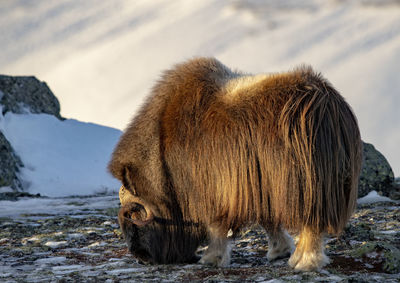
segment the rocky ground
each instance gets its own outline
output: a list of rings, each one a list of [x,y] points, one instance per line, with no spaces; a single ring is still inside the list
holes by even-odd
[[[119,203],[116,195],[106,196],[54,199],[21,199],[17,201],[0,201],[0,282],[11,282],[142,282],[152,281],[161,282],[185,282],[189,281],[224,282],[400,282],[400,202],[381,202],[366,204],[359,204],[357,210],[348,227],[342,236],[334,238],[328,238],[326,242],[327,253],[331,259],[331,264],[319,272],[298,273],[289,268],[285,259],[270,263],[266,260],[267,244],[264,232],[256,227],[245,230],[235,242],[232,252],[232,262],[229,268],[212,268],[196,264],[188,265],[165,265],[147,266],[139,264],[127,251],[116,218]],[[199,249],[200,255],[203,249]]]

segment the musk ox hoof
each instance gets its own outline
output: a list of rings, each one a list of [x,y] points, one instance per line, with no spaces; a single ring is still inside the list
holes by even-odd
[[[227,257],[218,256],[214,256],[206,255],[202,257],[199,262],[202,264],[211,266],[216,267],[226,267],[229,265],[230,261],[230,259],[225,258]]]
[[[293,252],[295,249],[294,243],[292,238],[289,236],[287,232],[283,232],[278,239],[278,237],[270,237],[268,246],[268,250],[267,257],[268,261],[272,261],[277,259],[289,257]]]
[[[329,258],[323,253],[325,252],[309,252],[297,253],[295,252],[290,258],[288,264],[297,271],[314,271],[319,270],[330,262]]]
[[[211,256],[207,255],[203,257],[202,257],[200,261],[201,264],[207,265],[215,267],[225,267],[229,265],[229,261],[225,260],[220,256]]]
[[[200,260],[199,263],[215,267],[227,267],[230,263],[230,254],[229,250],[225,251],[222,255],[214,251],[211,251],[207,250]]]

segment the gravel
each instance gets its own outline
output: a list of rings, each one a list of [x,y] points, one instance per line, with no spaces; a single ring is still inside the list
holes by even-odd
[[[338,237],[327,237],[326,242],[326,249],[332,263],[318,272],[296,272],[289,267],[286,258],[269,263],[265,257],[268,250],[267,241],[264,231],[258,227],[245,228],[234,242],[231,265],[227,268],[215,268],[203,266],[199,264],[161,265],[143,265],[130,255],[123,240],[117,221],[118,196],[112,196],[79,198],[79,201],[71,201],[72,198],[39,200],[48,202],[49,211],[41,209],[39,213],[21,213],[19,208],[14,216],[10,207],[7,211],[7,216],[0,216],[0,282],[134,282],[186,282],[190,281],[215,282],[383,282],[400,282],[400,202],[384,202],[360,204],[343,234]],[[57,212],[51,205],[52,201],[64,208]],[[100,203],[104,205],[94,205],[93,202]],[[205,247],[199,249],[200,255]],[[5,202],[0,202],[2,209]]]

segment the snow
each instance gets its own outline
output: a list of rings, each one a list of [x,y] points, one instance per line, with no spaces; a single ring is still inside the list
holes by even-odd
[[[108,196],[100,196],[74,197],[52,198],[27,198],[16,201],[0,201],[0,218],[7,217],[11,217],[15,219],[21,218],[22,219],[26,218],[25,215],[68,215],[72,212],[75,214],[83,213],[82,217],[84,218],[86,213],[92,212],[97,209],[114,208],[119,206],[119,200],[117,195],[112,195]]]
[[[91,244],[87,247],[89,248],[93,248],[102,246],[106,246],[108,244],[105,242],[95,242]]]
[[[67,239],[80,239],[86,237],[81,233],[72,233],[67,235]]]
[[[62,248],[60,247],[65,247],[67,245],[67,241],[49,241],[44,244],[44,245],[49,247],[53,249]]]
[[[387,231],[382,231],[379,233],[390,235],[399,233],[399,231],[393,230],[389,230]]]
[[[67,265],[65,266],[56,266],[52,267],[53,272],[58,275],[61,275],[70,273],[76,271],[81,271],[85,269],[86,269],[86,267],[82,265]]]
[[[311,64],[334,84],[352,106],[359,120],[363,140],[371,143],[384,154],[392,166],[397,177],[400,171],[400,127],[398,111],[400,103],[400,81],[398,77],[400,69],[400,5],[395,1],[370,0],[366,1],[311,0],[307,1],[213,0],[196,1],[178,0],[101,1],[91,0],[84,1],[64,0],[54,1],[34,0],[0,1],[0,38],[3,46],[0,55],[0,73],[15,75],[34,75],[47,82],[61,102],[63,116],[123,129],[140,106],[160,72],[173,64],[194,56],[215,56],[228,66],[252,73],[281,72],[303,63]]]
[[[107,274],[112,275],[118,275],[126,273],[130,273],[145,272],[146,270],[145,268],[139,267],[137,268],[131,268],[117,269],[109,271],[106,271]]]
[[[278,279],[270,279],[272,280],[264,281],[259,281],[262,283],[279,283],[284,282]]]
[[[371,203],[388,201],[391,202],[396,202],[387,197],[381,196],[375,191],[371,191],[367,195],[363,197],[358,199],[357,202],[358,204],[362,204]]]
[[[24,165],[20,172],[21,178],[25,183],[25,187],[30,193],[35,194],[39,193],[44,196],[55,197],[70,195],[87,195],[109,191],[110,192],[118,190],[120,184],[108,173],[106,168],[111,156],[112,151],[121,133],[119,130],[89,123],[85,123],[70,119],[61,121],[51,115],[43,114],[14,114],[8,112],[4,117],[0,112],[0,127],[5,136],[21,159]]]
[[[12,191],[14,191],[11,187],[7,186],[3,187],[0,187],[0,193],[14,192]]]

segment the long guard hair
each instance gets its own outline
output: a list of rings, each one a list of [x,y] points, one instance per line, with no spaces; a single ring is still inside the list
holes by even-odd
[[[150,97],[122,136],[114,152],[109,168],[113,175],[120,180],[127,189],[147,202],[160,217],[171,218],[182,231],[183,236],[185,227],[182,223],[190,222],[236,230],[249,223],[257,223],[274,229],[280,226],[293,230],[300,230],[306,226],[317,233],[338,233],[342,231],[355,207],[361,162],[361,140],[356,119],[350,107],[329,82],[309,67],[303,66],[286,73],[252,76],[232,71],[215,59],[209,58],[197,58],[176,66],[165,73],[153,89]]]

